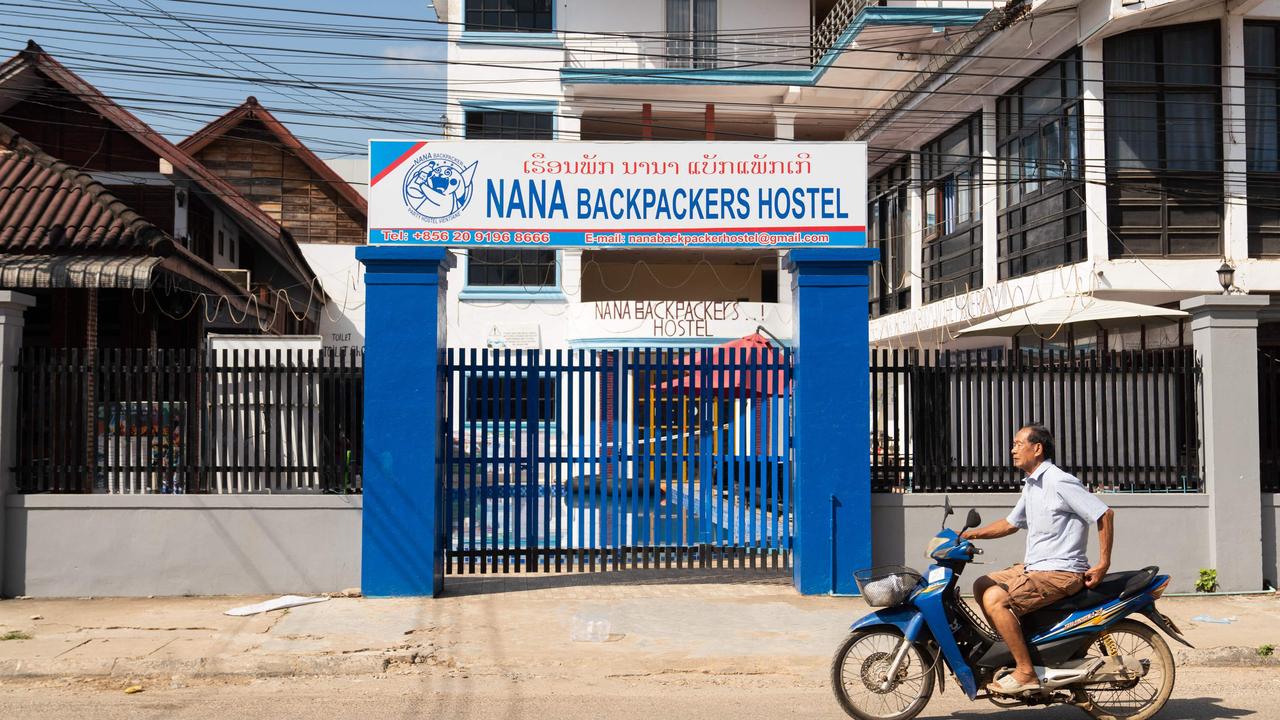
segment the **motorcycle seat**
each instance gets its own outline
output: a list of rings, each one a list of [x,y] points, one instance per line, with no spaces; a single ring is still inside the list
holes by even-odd
[[[1149,566],[1141,570],[1111,573],[1105,576],[1100,584],[1093,588],[1087,588],[1073,595],[1042,608],[1037,612],[1073,612],[1098,606],[1114,600],[1127,598],[1137,594],[1147,587],[1159,571],[1157,566]]]

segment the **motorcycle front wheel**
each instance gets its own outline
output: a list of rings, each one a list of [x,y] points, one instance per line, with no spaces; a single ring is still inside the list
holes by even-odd
[[[910,720],[922,711],[930,699],[934,683],[933,668],[918,646],[910,644],[895,677],[890,681],[888,672],[902,639],[902,634],[886,629],[854,631],[842,643],[832,661],[830,677],[836,698],[846,713],[859,720]]]
[[[1174,660],[1169,646],[1156,630],[1141,622],[1125,619],[1100,636],[1091,648],[1090,657],[1104,657],[1115,654],[1132,658],[1141,663],[1145,669],[1143,676],[1127,682],[1096,683],[1085,687],[1089,702],[1083,709],[1097,720],[1148,720],[1161,711],[1171,695],[1175,680]]]

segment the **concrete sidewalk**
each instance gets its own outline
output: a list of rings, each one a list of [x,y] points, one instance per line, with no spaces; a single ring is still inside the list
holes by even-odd
[[[0,600],[0,638],[14,631],[31,639],[0,640],[0,677],[93,677],[353,675],[393,672],[430,672],[459,677],[598,679],[664,675],[767,675],[821,676],[851,621],[869,610],[859,598],[800,597],[785,578],[711,572],[673,573],[633,571],[625,574],[449,577],[446,596],[436,599],[333,598],[322,603],[243,618],[224,616],[224,610],[266,599],[261,597],[24,600]],[[1182,664],[1225,664],[1257,661],[1257,646],[1280,643],[1280,597],[1270,594],[1256,596],[1164,598],[1159,603],[1199,649],[1192,651],[1170,642]],[[611,634],[606,642],[575,642],[569,639],[577,616],[607,619]],[[1235,619],[1229,625],[1193,621],[1199,615]]]

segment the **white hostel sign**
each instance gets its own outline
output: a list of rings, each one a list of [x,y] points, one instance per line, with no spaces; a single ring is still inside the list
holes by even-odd
[[[771,143],[474,141],[435,142],[374,140],[370,142],[369,244],[513,247],[865,247],[866,146],[863,142]]]

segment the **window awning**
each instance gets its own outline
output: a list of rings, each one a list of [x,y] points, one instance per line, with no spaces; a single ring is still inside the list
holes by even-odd
[[[165,258],[150,256],[124,255],[38,255],[0,253],[0,287],[45,289],[54,288],[145,289],[151,286],[154,270]]]

